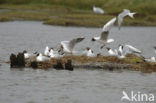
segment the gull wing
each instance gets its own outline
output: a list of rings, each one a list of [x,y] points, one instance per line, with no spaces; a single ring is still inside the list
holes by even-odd
[[[103,40],[107,40],[109,33],[110,30],[114,24],[116,20],[116,17],[114,18],[109,21],[103,26],[103,30],[101,34],[101,38],[99,39]]]
[[[110,31],[110,30],[114,24],[116,20],[116,17],[112,19],[106,23],[103,27],[103,31],[107,31],[105,32],[109,31]]]
[[[133,15],[129,13],[131,12],[127,9],[124,9],[123,12],[121,12],[118,16],[118,24],[119,30],[120,30],[122,22],[123,22],[123,18],[128,15]]]
[[[76,39],[72,39],[69,44],[70,48],[72,48],[73,49],[76,44],[84,40],[84,38],[74,38]]]
[[[130,48],[128,49],[136,53],[140,53],[142,52],[138,49],[130,45],[124,45],[128,48]]]
[[[74,39],[70,40],[72,41],[62,41],[61,44],[66,52],[72,52],[73,49],[75,45],[85,39],[83,38],[76,38]]]

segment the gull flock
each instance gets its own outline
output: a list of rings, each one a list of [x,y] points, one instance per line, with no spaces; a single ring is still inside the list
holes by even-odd
[[[114,42],[115,40],[111,38],[108,38],[111,29],[116,21],[118,20],[118,28],[120,31],[124,17],[129,16],[130,18],[134,18],[134,14],[136,14],[136,12],[131,13],[130,10],[126,9],[124,9],[118,16],[113,18],[104,25],[100,36],[93,37],[91,40],[93,42],[97,42],[102,45],[101,46],[100,49],[103,49],[105,47],[105,48],[110,56],[115,56],[121,59],[124,58],[126,58],[126,54],[130,53],[134,53],[140,55],[140,57],[142,57],[144,61],[149,62],[156,62],[156,57],[146,58],[141,55],[142,51],[131,45],[125,44],[127,45],[122,45],[120,44],[117,49],[114,49],[114,50],[108,47],[106,47],[109,44]],[[44,53],[29,53],[25,50],[24,52],[23,50],[24,56],[26,59],[32,57],[32,56],[36,56],[36,60],[40,62],[40,61],[44,61],[49,60],[52,58],[60,58],[69,55],[74,55],[74,51],[73,50],[76,44],[77,45],[85,39],[84,37],[77,37],[79,38],[75,38],[68,41],[61,41],[60,45],[58,50],[53,49],[55,48],[49,48],[47,45],[44,51]],[[85,47],[87,48],[81,53],[89,57],[94,57],[98,55],[96,54],[94,54],[93,50],[89,47]],[[96,7],[94,5],[93,10],[93,12],[101,14],[104,14],[104,10],[100,9],[102,8]],[[155,51],[156,54],[156,47],[154,47]]]

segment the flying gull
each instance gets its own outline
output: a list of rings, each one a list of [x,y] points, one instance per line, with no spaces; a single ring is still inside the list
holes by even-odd
[[[61,41],[61,51],[65,52],[66,53],[72,53],[73,51],[73,47],[74,49],[75,45],[83,41],[85,39],[82,37],[78,38],[76,38],[69,41]]]
[[[123,18],[126,16],[131,16],[129,17],[134,18],[134,14],[136,14],[136,12],[131,13],[130,10],[126,9],[124,9],[123,12],[121,12],[118,16],[118,24],[119,30],[120,30],[122,22],[123,22]]]
[[[114,39],[108,39],[108,37],[110,30],[114,24],[116,20],[116,17],[114,18],[109,21],[103,26],[103,30],[102,31],[101,36],[95,37],[92,38],[92,41],[96,41],[104,45],[101,46],[101,49],[107,44],[114,42]]]
[[[99,14],[104,14],[104,10],[98,7],[94,6],[93,7],[93,12]]]

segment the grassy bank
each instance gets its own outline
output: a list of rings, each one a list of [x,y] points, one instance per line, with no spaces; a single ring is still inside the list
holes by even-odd
[[[0,21],[19,20],[17,19],[28,20],[35,20],[44,21],[45,24],[57,25],[68,26],[76,26],[95,27],[99,27],[103,26],[106,22],[115,16],[116,16],[125,8],[130,9],[131,11],[135,11],[138,13],[135,15],[135,19],[131,19],[128,17],[125,18],[123,25],[140,26],[156,26],[156,1],[154,0],[117,0],[96,0],[98,1],[92,0],[10,0],[1,0],[0,3]],[[92,11],[92,6],[95,5],[101,7],[106,11],[106,15],[102,15],[94,14]]]

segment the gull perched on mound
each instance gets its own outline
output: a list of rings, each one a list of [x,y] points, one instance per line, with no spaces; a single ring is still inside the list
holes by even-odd
[[[85,39],[82,37],[80,38],[76,38],[69,41],[61,41],[61,51],[63,51],[65,53],[72,53],[73,51],[73,47],[74,49],[75,45],[83,41]]]
[[[44,55],[46,56],[49,56],[49,47],[47,45],[44,51]]]
[[[97,41],[102,44],[103,44],[101,47],[101,49],[107,44],[114,42],[114,39],[108,39],[108,37],[110,30],[114,24],[116,20],[116,17],[114,18],[109,21],[103,26],[103,30],[102,31],[101,36],[95,37],[92,38],[92,41]]]
[[[92,49],[88,47],[87,46],[84,52],[85,55],[89,57],[94,57],[95,55]]]
[[[156,58],[155,57],[147,58],[146,58],[142,56],[143,60],[146,62],[156,62]]]
[[[125,16],[131,16],[129,17],[134,18],[134,14],[136,14],[136,12],[131,13],[130,10],[126,9],[124,9],[123,12],[121,12],[118,16],[118,21],[119,31],[121,27],[121,25]]]
[[[98,7],[94,6],[93,7],[93,12],[99,14],[104,14],[104,10]]]
[[[36,61],[40,62],[45,61],[47,61],[51,59],[47,57],[42,55],[42,53],[38,53],[40,54],[37,54]]]
[[[24,55],[25,60],[26,59],[36,56],[37,52],[33,53],[29,53],[25,50],[23,51]]]
[[[63,54],[59,54],[59,51],[55,51],[53,50],[55,49],[51,48],[49,53],[49,57],[52,58],[58,58],[63,57]]]

